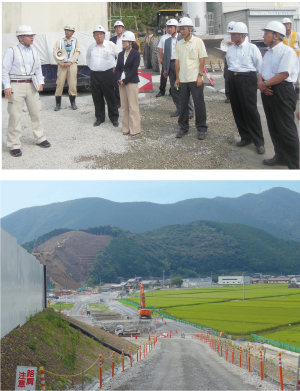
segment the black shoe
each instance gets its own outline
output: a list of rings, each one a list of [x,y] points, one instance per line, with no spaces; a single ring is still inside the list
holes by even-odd
[[[235,144],[237,145],[235,146],[242,147],[243,147],[248,145],[252,143],[252,140],[243,140],[243,139]]]
[[[41,143],[35,145],[37,145],[43,148],[47,148],[51,147],[51,144],[46,140]]]
[[[176,138],[181,138],[189,132],[182,129],[180,129],[176,135]]]
[[[225,103],[230,103],[230,98],[226,98]]]
[[[61,96],[57,97],[55,97],[56,99],[56,108],[55,106],[54,111],[59,111],[61,108]]]
[[[75,110],[78,108],[75,103],[76,96],[73,96],[69,95],[70,103],[71,103],[71,107],[74,111]]]
[[[94,127],[98,126],[102,123],[105,122],[97,119],[94,123],[93,125]]]
[[[162,93],[160,90],[159,93],[155,96],[158,97],[165,96],[165,93]]]
[[[19,157],[22,156],[22,153],[20,149],[12,149],[14,150],[10,150],[10,152],[11,156],[15,157]]]
[[[194,114],[190,114],[192,115],[189,115],[189,119],[192,119],[194,116]]]
[[[283,161],[285,160],[279,159],[275,156],[274,157],[269,159],[265,159],[263,160],[263,164],[269,166],[274,166],[278,165],[283,166],[287,166],[287,163]]]
[[[120,126],[119,125],[119,122],[113,122],[113,126],[116,127]]]
[[[264,154],[265,152],[265,148],[262,144],[261,146],[256,146],[256,150],[258,154]]]
[[[204,140],[206,138],[207,134],[207,132],[205,131],[200,131],[198,135],[198,139],[200,140]]]
[[[176,111],[170,115],[172,116],[170,117],[175,117],[179,116],[180,113]]]

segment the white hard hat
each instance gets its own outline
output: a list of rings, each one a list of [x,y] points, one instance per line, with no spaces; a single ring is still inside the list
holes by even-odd
[[[180,27],[182,26],[193,27],[193,23],[191,19],[188,17],[184,17],[180,19],[178,25]]]
[[[234,26],[235,22],[234,21],[230,21],[227,26],[227,32],[232,32],[232,27]]]
[[[66,30],[71,30],[75,32],[75,27],[71,25],[66,25],[66,27],[65,25],[63,29]]]
[[[280,22],[276,21],[272,21],[267,24],[265,28],[261,29],[264,30],[269,30],[275,32],[277,32],[283,35],[284,37],[286,34],[286,29],[284,25]]]
[[[16,31],[16,36],[27,35],[36,35],[33,31],[31,27],[28,25],[22,25],[18,27]]]
[[[248,33],[248,29],[246,25],[242,22],[237,22],[233,25],[231,33],[237,33],[244,34],[242,33],[246,34]]]
[[[171,19],[166,22],[166,26],[178,26],[178,21],[175,19]]]
[[[125,27],[122,21],[116,21],[114,25],[114,29],[115,28],[118,26],[120,26]]]
[[[97,32],[101,32],[105,33],[105,30],[103,26],[102,25],[99,25],[95,26],[95,27],[93,31],[93,33]]]
[[[292,25],[292,23],[291,19],[287,18],[285,18],[280,22],[284,24],[287,23],[291,23]]]
[[[136,42],[135,34],[134,33],[130,31],[126,31],[122,36],[122,41],[127,41]]]
[[[61,61],[65,59],[67,55],[67,52],[63,49],[59,49],[55,51],[54,56],[58,61]]]

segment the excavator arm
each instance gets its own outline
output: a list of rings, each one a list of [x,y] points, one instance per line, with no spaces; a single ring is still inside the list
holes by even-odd
[[[141,308],[139,310],[139,318],[145,317],[151,319],[151,311],[150,309],[146,309],[145,302],[145,297],[144,288],[141,282],[138,281],[140,289],[140,306]]]

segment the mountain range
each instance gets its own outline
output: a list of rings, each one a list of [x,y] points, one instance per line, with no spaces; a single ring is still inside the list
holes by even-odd
[[[169,225],[189,223],[198,220],[244,224],[253,227],[261,229],[279,238],[290,240],[300,241],[300,194],[285,188],[274,188],[259,194],[246,194],[236,198],[216,197],[212,199],[202,198],[189,199],[171,204],[157,204],[149,202],[115,202],[100,198],[86,198],[21,209],[1,219],[2,228],[15,237],[20,244],[29,241],[53,230],[64,228],[77,230],[109,225],[136,233],[140,233]]]

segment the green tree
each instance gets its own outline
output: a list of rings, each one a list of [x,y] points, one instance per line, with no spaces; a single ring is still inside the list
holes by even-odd
[[[180,287],[181,287],[182,283],[183,283],[183,279],[180,277],[174,277],[173,279],[172,277],[171,283],[172,287],[174,285]]]

